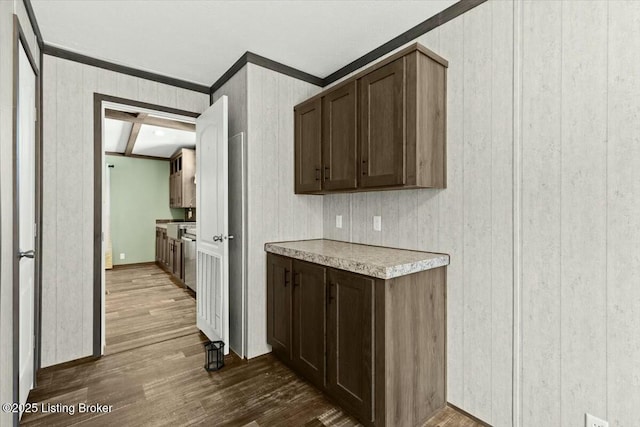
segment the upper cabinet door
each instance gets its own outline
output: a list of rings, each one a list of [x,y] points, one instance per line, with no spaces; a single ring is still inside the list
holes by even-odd
[[[361,187],[373,187],[397,185],[404,185],[405,175],[405,134],[404,130],[405,110],[405,58],[403,57],[364,76],[359,80],[361,173],[360,178]]]
[[[295,108],[295,193],[309,193],[318,192],[322,190],[321,171],[321,99],[316,99]]]
[[[323,160],[323,189],[328,190],[334,190],[353,189],[357,188],[357,109],[356,82],[353,81],[325,95],[322,101],[322,121],[323,125],[322,132]]]

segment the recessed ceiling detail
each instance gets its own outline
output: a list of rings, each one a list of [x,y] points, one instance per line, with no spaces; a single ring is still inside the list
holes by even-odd
[[[44,39],[47,44],[103,60],[204,85],[211,85],[247,50],[319,77],[325,76],[455,3],[455,0],[408,1],[311,1],[185,1],[171,0],[154,2],[135,0],[123,2],[107,0],[31,0]]]

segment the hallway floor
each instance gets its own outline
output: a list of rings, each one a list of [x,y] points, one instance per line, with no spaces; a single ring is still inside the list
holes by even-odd
[[[269,354],[246,362],[231,353],[225,360],[226,365],[220,372],[208,373],[203,369],[204,359],[203,343],[206,339],[195,326],[195,300],[192,293],[175,283],[169,275],[154,264],[117,268],[107,272],[106,323],[107,340],[106,355],[98,359],[85,359],[43,369],[38,373],[38,387],[30,393],[29,402],[54,405],[58,404],[75,405],[76,413],[72,416],[65,413],[30,413],[24,415],[21,425],[65,426],[76,425],[107,426],[221,425],[238,426],[357,426],[355,419],[346,415],[319,392]],[[481,425],[448,408],[429,421],[426,426],[451,427],[473,427]],[[110,413],[78,413],[76,405],[81,402],[113,406]]]

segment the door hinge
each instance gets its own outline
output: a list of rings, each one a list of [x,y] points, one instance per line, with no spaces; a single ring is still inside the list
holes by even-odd
[[[38,236],[38,224],[36,223],[34,223],[34,227],[33,231],[34,233],[34,237],[37,238]]]

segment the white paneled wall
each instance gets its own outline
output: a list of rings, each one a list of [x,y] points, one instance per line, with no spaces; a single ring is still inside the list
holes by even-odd
[[[294,129],[293,106],[320,91],[319,87],[253,64],[247,64],[248,136],[248,225],[248,358],[254,357],[271,351],[266,342],[266,256],[263,245],[267,242],[319,238],[323,236],[323,198],[319,196],[298,196],[293,193],[293,147]]]
[[[196,112],[202,112],[209,104],[208,95],[89,66],[54,57],[44,56],[43,127],[44,161],[43,214],[43,277],[42,338],[42,365],[47,366],[87,356],[92,354],[93,251],[93,93],[101,93]]]
[[[609,420],[611,426],[640,426],[640,259],[638,255],[640,248],[640,85],[637,71],[640,66],[640,3],[614,0],[585,2],[570,1],[550,3],[525,2],[523,18],[523,134],[522,231],[523,299],[522,340],[523,426],[553,425],[582,426],[585,411]]]
[[[607,377],[606,394],[607,415],[613,427],[638,425],[640,421],[640,192],[640,81],[637,74],[640,67],[640,58],[637,54],[640,50],[640,2],[616,2],[608,4],[607,59],[607,142],[605,158],[599,158],[598,162],[606,162],[606,242],[606,287],[604,291],[606,303],[606,318],[601,311],[596,313],[600,323],[606,323],[606,367],[599,366],[600,372],[604,369]],[[602,345],[601,336],[584,335],[583,339],[591,344]],[[598,310],[602,305],[596,304],[582,308],[589,312]],[[592,102],[605,102],[600,98]],[[593,260],[600,263],[603,259]]]
[[[214,93],[212,98],[214,102],[224,95],[228,96],[229,120],[229,138],[241,132],[247,132],[247,66],[244,66],[235,74],[221,87]],[[231,186],[236,183],[230,183]],[[245,139],[248,137],[245,134]]]
[[[583,426],[586,411],[608,420],[611,426],[640,426],[640,168],[640,11],[640,2],[611,0],[583,2],[569,1],[522,1],[522,16],[514,16],[513,2],[491,0],[418,39],[448,60],[448,188],[444,190],[420,190],[324,196],[324,234],[326,238],[447,252],[452,256],[448,274],[448,400],[497,427],[512,425],[512,400],[513,256],[522,265],[520,338],[515,352],[521,365],[516,377],[521,388],[519,426]],[[517,183],[522,199],[513,200],[514,143],[522,153]],[[521,110],[513,108],[513,68],[522,70],[522,84],[515,88],[521,96]],[[513,251],[513,210],[519,211],[519,251]],[[383,231],[376,234],[371,227],[372,215],[383,215]],[[521,32],[520,56],[514,58],[513,29]],[[335,215],[343,215],[344,229],[335,229]],[[521,140],[513,141],[513,125],[521,131]]]
[[[13,402],[12,374],[13,370],[13,311],[12,307],[13,295],[13,264],[14,258],[12,234],[13,230],[13,129],[13,69],[14,41],[13,36],[14,14],[17,15],[28,45],[37,64],[39,60],[39,50],[35,36],[27,16],[23,1],[19,0],[0,1],[0,239],[0,402]],[[2,411],[0,415],[0,425],[11,425],[13,414]]]
[[[447,99],[448,126],[447,131],[448,188],[444,190],[418,190],[392,191],[325,196],[324,215],[324,232],[326,238],[414,249],[444,252],[451,254],[451,264],[448,268],[448,385],[448,400],[495,426],[511,425],[512,368],[512,145],[513,7],[511,1],[488,2],[416,40],[449,60]],[[382,232],[374,232],[372,226],[372,215],[382,215]],[[335,229],[335,215],[343,215],[344,229]]]

